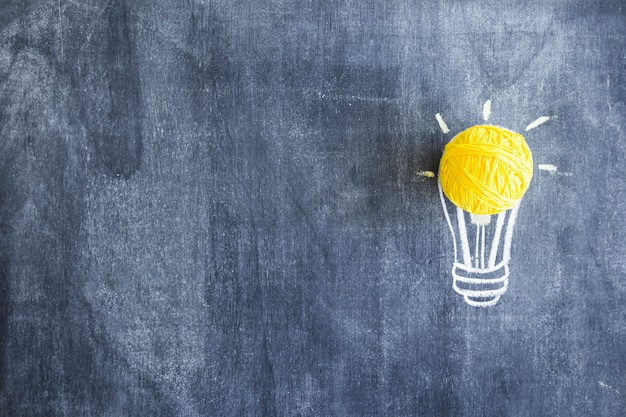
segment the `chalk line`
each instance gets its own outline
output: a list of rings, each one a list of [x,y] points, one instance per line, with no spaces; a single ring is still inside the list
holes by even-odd
[[[480,268],[479,263],[479,249],[480,245],[481,227],[480,225],[476,225],[476,240],[475,244],[474,261],[474,265],[476,268]]]
[[[502,212],[498,214],[496,224],[496,228],[493,240],[488,263],[488,268],[494,268],[496,264],[497,254],[498,249],[502,230],[506,216],[506,212]]]
[[[599,385],[604,388],[606,388],[610,390],[616,392],[614,393],[620,394],[620,391],[619,391],[611,386],[607,384],[602,381],[598,381]]]
[[[457,216],[457,220],[459,231],[460,238],[463,257],[463,263],[467,266],[472,267],[468,238],[466,228],[464,213],[462,209],[456,206]]]
[[[444,134],[446,134],[450,132],[450,130],[443,119],[440,113],[436,113],[436,115],[435,116],[440,128]]]
[[[525,131],[528,131],[535,128],[551,119],[550,118],[549,116],[541,116],[526,126]]]
[[[551,164],[538,164],[538,169],[553,173],[557,171],[558,169],[559,168],[555,165]]]
[[[510,257],[510,252],[512,241],[513,230],[520,205],[519,201],[510,211],[510,214],[504,238],[504,242],[502,263],[508,264]]]
[[[457,248],[456,237],[455,233],[450,216],[448,212],[442,187],[440,182],[438,180],[438,189],[444,213],[445,218],[452,236],[454,252],[454,258],[456,263],[457,257]]]
[[[489,119],[491,112],[491,100],[488,100],[484,103],[483,108],[483,120],[486,121]]]

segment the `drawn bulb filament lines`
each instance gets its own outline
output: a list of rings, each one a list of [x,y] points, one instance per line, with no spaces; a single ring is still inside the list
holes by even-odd
[[[466,302],[473,306],[486,307],[496,305],[501,296],[508,288],[510,254],[513,232],[520,204],[515,205],[512,209],[492,216],[474,216],[449,203],[444,195],[440,184],[438,184],[440,198],[447,224],[452,236],[454,251],[454,260],[452,271],[454,291],[463,296]],[[495,221],[490,217],[495,217]]]

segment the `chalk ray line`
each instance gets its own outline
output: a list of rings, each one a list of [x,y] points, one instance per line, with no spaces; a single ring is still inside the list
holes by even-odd
[[[483,108],[483,120],[487,122],[491,114],[491,100],[488,100],[484,103]]]
[[[436,113],[435,117],[438,123],[440,128],[444,134],[446,134],[450,132],[450,130],[445,122],[442,117],[440,113]]]
[[[559,168],[555,165],[551,164],[538,164],[538,169],[546,171],[553,173],[557,171],[558,169]]]
[[[525,131],[528,131],[535,128],[551,119],[550,118],[549,116],[541,116],[526,126]]]

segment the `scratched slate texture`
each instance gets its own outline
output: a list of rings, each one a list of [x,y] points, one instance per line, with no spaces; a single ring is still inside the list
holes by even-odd
[[[28,1],[3,0],[0,4],[0,416],[615,416],[626,415],[626,5],[621,1],[381,1],[204,1],[144,0]],[[525,135],[537,163],[558,165],[556,174],[538,170],[521,207],[513,241],[510,287],[497,306],[487,309],[470,308],[451,288],[452,243],[438,199],[436,180],[416,175],[419,170],[436,170],[443,146],[457,131],[481,122],[482,102],[492,99],[492,122],[519,131],[542,114],[553,118]],[[452,130],[443,135],[433,116],[439,111]]]

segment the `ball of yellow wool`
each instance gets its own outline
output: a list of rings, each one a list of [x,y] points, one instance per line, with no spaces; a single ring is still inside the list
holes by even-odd
[[[487,125],[469,127],[457,135],[446,145],[440,164],[439,179],[443,191],[450,201],[469,213],[485,215],[495,214],[512,208],[523,196],[528,188],[533,172],[532,154],[522,135],[503,128]]]

